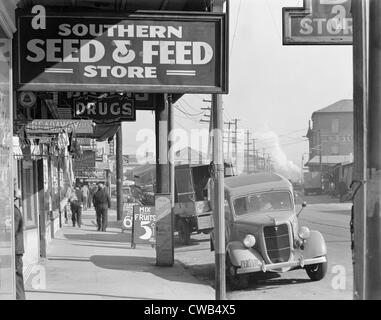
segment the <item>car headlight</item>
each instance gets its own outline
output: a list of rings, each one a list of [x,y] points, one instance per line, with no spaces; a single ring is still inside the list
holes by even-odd
[[[307,227],[304,226],[300,228],[298,234],[301,239],[305,240],[309,238],[310,236],[310,229]]]
[[[254,246],[256,242],[256,240],[254,236],[250,234],[248,234],[248,236],[247,234],[243,240],[243,243],[245,247],[250,248]]]

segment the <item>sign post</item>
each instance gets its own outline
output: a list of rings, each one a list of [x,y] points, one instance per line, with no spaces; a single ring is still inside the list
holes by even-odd
[[[172,266],[174,262],[173,230],[172,225],[173,225],[172,216],[171,194],[156,194],[155,197],[156,226],[156,264],[159,266]]]
[[[136,244],[149,244],[154,247],[156,240],[155,241],[156,235],[155,231],[156,227],[156,220],[155,207],[149,206],[142,206],[134,206],[133,211],[133,219],[132,238],[131,236],[132,242],[132,247],[135,247]]]

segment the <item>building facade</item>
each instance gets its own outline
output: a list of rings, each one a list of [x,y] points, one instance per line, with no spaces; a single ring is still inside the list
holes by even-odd
[[[310,159],[320,155],[320,149],[322,156],[348,156],[353,153],[353,100],[342,100],[317,111],[312,114],[312,128],[310,125],[307,135],[309,142],[309,147]]]
[[[15,295],[14,250],[13,209],[13,191],[14,187],[13,174],[13,163],[12,159],[13,153],[12,147],[13,143],[12,133],[13,121],[12,102],[13,98],[12,91],[12,38],[15,31],[15,19],[14,15],[15,5],[12,1],[1,1],[0,4],[0,202],[2,206],[0,213],[0,299],[14,299]]]

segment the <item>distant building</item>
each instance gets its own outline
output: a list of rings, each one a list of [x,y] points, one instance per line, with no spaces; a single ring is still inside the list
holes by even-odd
[[[322,109],[315,111],[312,115],[312,128],[310,121],[308,131],[306,136],[309,140],[309,161],[305,164],[309,169],[309,171],[321,171],[328,177],[334,166],[341,163],[345,163],[353,161],[353,100],[341,100]]]
[[[193,149],[189,147],[187,147],[176,151],[175,156],[175,165],[188,164],[194,165],[199,164],[203,164],[208,163],[207,161],[207,157],[201,152]]]
[[[308,131],[306,136],[309,140],[309,162],[315,163],[316,159],[320,158],[320,149],[322,156],[328,156],[323,158],[332,161],[340,161],[342,160],[349,161],[353,154],[353,100],[341,100],[335,103],[317,111],[312,114],[312,127],[310,122]]]

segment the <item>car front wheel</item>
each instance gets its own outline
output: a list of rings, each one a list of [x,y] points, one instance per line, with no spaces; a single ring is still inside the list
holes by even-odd
[[[249,285],[249,278],[248,274],[244,274],[240,275],[236,272],[237,268],[232,264],[230,260],[229,255],[226,255],[226,274],[227,280],[233,290],[246,289]]]
[[[324,278],[326,274],[328,265],[328,262],[324,262],[322,263],[310,265],[305,266],[306,271],[308,275],[312,281],[318,281]]]

